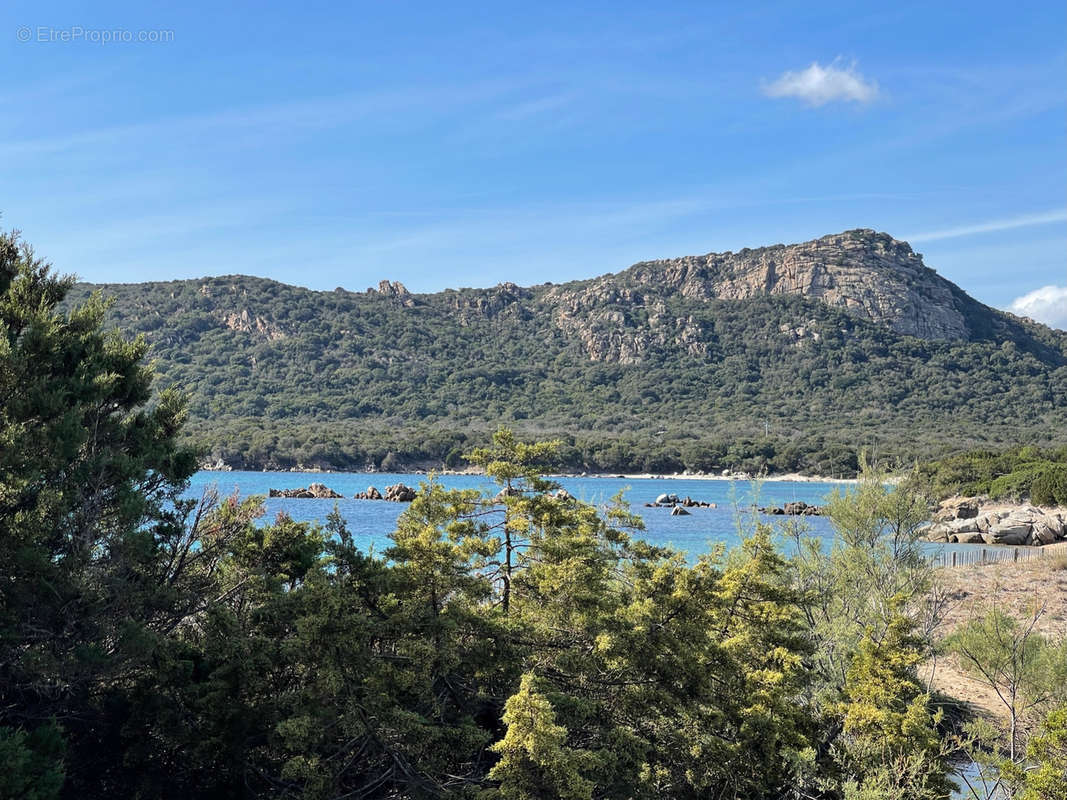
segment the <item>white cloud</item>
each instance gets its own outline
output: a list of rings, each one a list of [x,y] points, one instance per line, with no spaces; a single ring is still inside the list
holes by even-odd
[[[939,240],[1038,225],[1067,221],[1067,209],[1055,209],[1051,211],[984,222],[966,226],[914,234],[904,238],[911,243]]]
[[[779,78],[762,88],[768,97],[795,97],[813,106],[820,106],[833,101],[846,101],[865,103],[872,101],[879,93],[876,82],[869,81],[856,71],[854,63],[842,68],[836,60],[825,67],[815,62],[802,71],[786,71]]]
[[[1055,328],[1067,331],[1067,286],[1061,287],[1050,285],[1033,291],[1014,300],[1009,307],[1010,311],[1021,316],[1025,316]]]

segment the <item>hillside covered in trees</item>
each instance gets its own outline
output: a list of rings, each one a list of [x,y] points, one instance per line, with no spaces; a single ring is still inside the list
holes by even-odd
[[[984,306],[928,268],[906,243],[862,229],[801,244],[638,264],[621,273],[560,285],[453,290],[415,295],[396,282],[383,281],[377,290],[318,292],[245,275],[127,285],[76,285],[70,298],[77,303],[97,289],[113,300],[107,320],[129,335],[144,334],[162,386],[179,388],[192,396],[187,437],[209,457],[242,468],[313,466],[356,469],[417,465],[459,465],[459,455],[503,422],[528,435],[560,437],[564,464],[572,469],[661,471],[739,469],[849,474],[861,447],[878,459],[926,457],[969,447],[1067,444],[1067,334]]]

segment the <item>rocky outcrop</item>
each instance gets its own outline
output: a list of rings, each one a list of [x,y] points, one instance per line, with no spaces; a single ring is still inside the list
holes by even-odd
[[[977,517],[980,509],[980,502],[979,498],[961,497],[953,497],[942,502],[933,516],[934,521],[946,521],[971,519]]]
[[[947,542],[1038,546],[1052,544],[1067,539],[1067,509],[1045,509],[1027,505],[1008,507],[983,502],[982,498],[953,498],[942,503],[933,516],[933,523],[927,531],[927,538],[932,541]]]
[[[823,514],[823,509],[815,505],[810,505],[802,501],[795,501],[786,504],[780,507],[775,506],[759,508],[758,511],[763,514],[770,515],[801,516],[819,516]]]
[[[354,499],[367,500],[381,500],[393,502],[410,502],[414,500],[417,495],[417,490],[400,483],[386,487],[383,493],[373,486],[369,486],[367,490],[353,495]]]
[[[239,312],[231,312],[223,314],[222,319],[224,325],[232,330],[252,334],[269,341],[276,341],[282,339],[285,335],[278,325],[258,315],[250,315],[246,307]]]
[[[670,493],[659,494],[654,502],[649,503],[645,503],[645,507],[695,508],[717,508],[716,504],[711,502],[695,500],[688,496],[681,498],[676,494]]]
[[[403,307],[414,307],[416,304],[414,297],[401,282],[397,281],[381,280],[377,290],[368,287],[367,294],[372,295],[379,295],[386,298],[391,298],[398,304]]]
[[[978,305],[926,265],[907,243],[873,230],[861,229],[830,235],[809,242],[638,263],[625,271],[576,284],[553,287],[545,296],[555,307],[554,323],[565,332],[578,337],[591,360],[638,363],[652,350],[667,345],[679,346],[694,356],[707,352],[707,336],[694,319],[669,315],[664,299],[672,294],[698,300],[744,300],[766,295],[797,295],[812,298],[903,334],[934,340],[965,340],[971,336],[966,314],[968,307]],[[793,343],[819,339],[819,332],[787,325],[779,332]]]
[[[384,494],[384,500],[395,502],[410,502],[414,500],[416,496],[416,490],[401,483],[386,487]]]
[[[483,317],[493,318],[509,313],[522,319],[530,318],[531,314],[525,303],[534,296],[533,290],[519,286],[511,282],[506,282],[488,289],[445,290],[444,294],[448,307],[456,313],[456,318],[463,324],[467,324],[472,318]]]
[[[203,461],[198,465],[198,469],[209,471],[232,471],[233,467],[227,464],[222,459],[218,459],[213,462],[211,461]]]
[[[341,499],[343,496],[321,483],[312,483],[307,488],[287,489],[269,489],[269,497],[308,499]]]

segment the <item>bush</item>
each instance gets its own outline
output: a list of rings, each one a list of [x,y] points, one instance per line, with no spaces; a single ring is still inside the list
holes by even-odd
[[[1067,505],[1067,465],[1044,468],[1033,480],[1030,496],[1033,503],[1039,505]]]

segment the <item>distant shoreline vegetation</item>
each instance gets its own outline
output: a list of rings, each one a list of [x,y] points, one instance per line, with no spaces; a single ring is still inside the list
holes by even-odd
[[[200,451],[202,464],[207,467],[223,464],[224,468],[277,471],[404,472],[465,469],[462,453],[488,441],[491,433],[439,432],[401,436],[395,431],[355,430],[351,422],[324,429],[321,425],[296,425],[265,428],[246,420],[224,429],[191,421],[185,442]],[[583,438],[558,433],[549,437],[561,441],[557,464],[560,471],[577,474],[719,475],[723,473],[774,476],[791,474],[833,480],[855,478],[861,466],[854,445],[818,440],[802,444],[770,440],[741,440],[737,441],[686,439],[664,441],[629,437],[609,439]],[[879,463],[892,464],[904,459],[904,449],[876,448]]]

